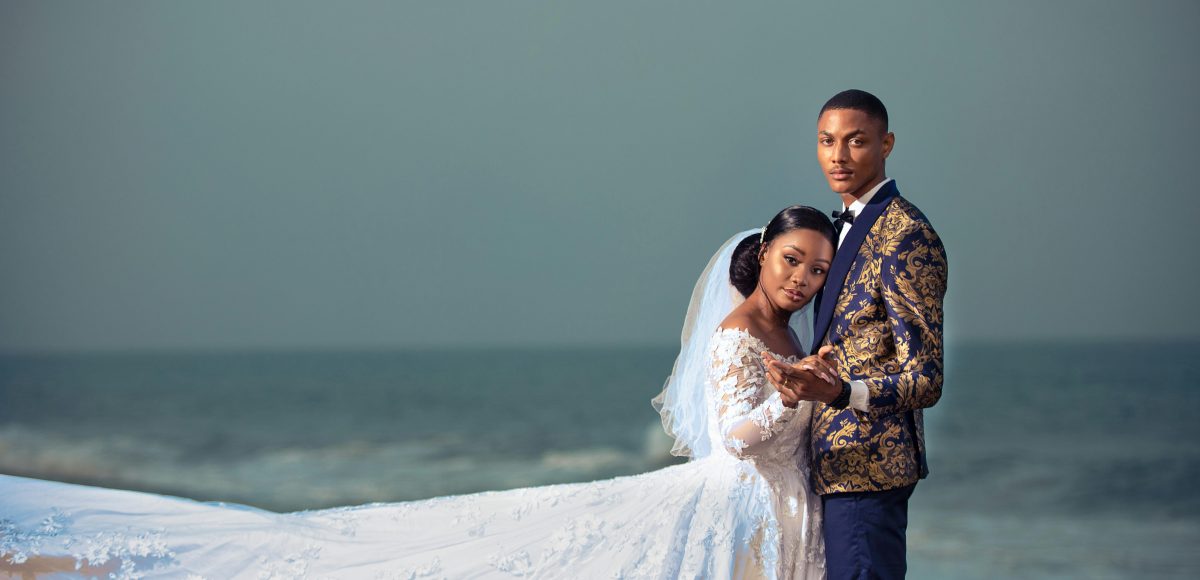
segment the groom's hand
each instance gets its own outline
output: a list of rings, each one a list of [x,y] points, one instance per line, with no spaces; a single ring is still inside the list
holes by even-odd
[[[794,365],[789,364],[768,356],[765,360],[768,379],[781,394],[784,405],[795,408],[800,400],[817,401],[828,403],[834,401],[841,393],[842,388],[836,364],[819,356],[808,356]],[[828,352],[822,349],[822,356]]]

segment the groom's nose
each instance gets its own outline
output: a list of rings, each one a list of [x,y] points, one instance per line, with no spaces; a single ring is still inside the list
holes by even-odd
[[[850,153],[848,143],[840,143],[833,145],[831,155],[831,160],[835,162],[842,163],[849,160],[849,155]]]

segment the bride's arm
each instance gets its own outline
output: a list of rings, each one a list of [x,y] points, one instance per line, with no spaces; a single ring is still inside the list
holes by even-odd
[[[713,351],[710,379],[719,430],[725,448],[734,456],[745,459],[761,454],[771,443],[774,436],[797,415],[798,410],[784,405],[781,394],[773,388],[763,389],[766,379],[758,354],[749,350],[742,341],[721,340]]]

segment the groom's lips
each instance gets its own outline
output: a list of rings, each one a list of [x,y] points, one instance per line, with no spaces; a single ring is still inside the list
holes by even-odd
[[[846,169],[836,169],[830,171],[829,175],[835,179],[842,180],[850,178],[854,172]]]

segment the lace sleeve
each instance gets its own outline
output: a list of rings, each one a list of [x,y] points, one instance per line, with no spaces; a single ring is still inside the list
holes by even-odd
[[[711,352],[710,383],[720,436],[727,451],[738,458],[748,458],[760,455],[769,447],[774,437],[797,414],[797,409],[783,405],[780,393],[768,384],[760,354],[749,346],[750,335],[731,331],[718,331]]]

